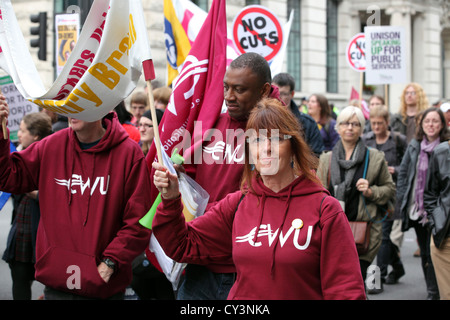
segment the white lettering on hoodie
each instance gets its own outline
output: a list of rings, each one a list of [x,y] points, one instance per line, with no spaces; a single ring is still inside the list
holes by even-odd
[[[55,177],[56,184],[67,187],[71,192],[72,194],[76,194],[77,190],[72,188],[75,186],[79,186],[82,196],[86,190],[89,186],[90,192],[91,197],[98,186],[99,193],[102,195],[106,195],[108,191],[109,187],[110,176],[108,174],[106,184],[105,186],[105,181],[106,177],[96,177],[93,185],[91,189],[90,182],[90,178],[88,178],[86,182],[83,182],[82,175],[72,174],[72,178],[67,180],[63,179],[56,179]]]
[[[305,244],[301,245],[299,243],[299,237],[301,229],[295,228],[291,226],[285,236],[281,230],[279,237],[280,243],[280,247],[283,247],[287,240],[292,234],[294,232],[293,240],[293,244],[297,250],[304,250],[308,248],[311,239],[313,227],[311,226],[308,227],[308,231],[307,238]],[[280,229],[276,229],[273,233],[270,224],[261,224],[258,231],[257,238],[259,239],[267,235],[269,247],[271,247],[278,234],[279,230]],[[261,241],[255,242],[253,241],[256,231],[259,227],[254,227],[247,235],[241,236],[236,236],[236,242],[247,242],[254,247],[258,247],[262,245]]]

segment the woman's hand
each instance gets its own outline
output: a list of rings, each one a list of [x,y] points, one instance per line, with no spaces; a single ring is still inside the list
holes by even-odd
[[[370,188],[368,180],[361,178],[357,181],[356,186],[358,191],[362,192],[363,196],[367,198],[370,198],[372,195],[372,191]]]
[[[178,197],[180,193],[179,190],[178,178],[176,174],[171,173],[163,166],[156,162],[153,162],[152,166],[156,170],[154,176],[154,183],[164,199],[174,199]],[[166,192],[162,192],[164,187]]]
[[[6,99],[4,95],[0,94],[0,126],[3,119],[7,119],[9,114],[9,110],[8,105]]]

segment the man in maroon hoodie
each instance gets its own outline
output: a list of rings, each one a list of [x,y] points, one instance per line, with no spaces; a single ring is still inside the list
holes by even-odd
[[[139,219],[146,214],[151,205],[145,192],[150,189],[150,179],[144,156],[138,145],[130,139],[113,112],[99,121],[87,122],[70,118],[70,127],[59,131],[36,143],[23,151],[10,154],[9,139],[0,132],[0,190],[12,193],[23,193],[39,189],[41,217],[37,235],[36,252],[35,279],[46,286],[44,292],[45,299],[121,298],[132,277],[131,263],[136,256],[143,252],[149,241],[150,231],[139,224]],[[0,94],[0,121],[8,117],[9,110],[4,96]]]
[[[227,109],[227,113],[222,113],[214,126],[212,137],[204,137],[201,155],[201,159],[193,159],[193,165],[185,165],[186,172],[200,184],[210,194],[209,203],[207,209],[229,194],[239,190],[244,164],[244,133],[250,112],[259,100],[265,97],[279,98],[277,87],[271,85],[272,80],[270,67],[268,63],[261,55],[254,53],[246,53],[233,60],[227,70],[223,80],[224,86],[224,97]],[[187,265],[184,281],[178,292],[178,300],[225,300],[235,280],[236,269],[231,258],[228,262],[221,264],[211,264],[206,266],[194,265]]]

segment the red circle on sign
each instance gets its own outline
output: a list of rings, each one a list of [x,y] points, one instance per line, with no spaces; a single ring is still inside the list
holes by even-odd
[[[242,18],[246,15],[250,13],[258,13],[267,17],[274,23],[279,38],[277,44],[268,44],[269,47],[272,48],[272,52],[268,55],[264,57],[268,62],[272,59],[277,55],[281,48],[283,41],[283,31],[278,19],[269,11],[259,6],[250,6],[242,11],[236,18],[233,28],[233,38],[237,48],[242,53],[246,53],[245,49],[241,45],[241,44],[238,40],[238,29],[242,24]],[[258,35],[258,40],[262,42],[262,40]]]
[[[357,41],[361,39],[362,37],[364,44],[365,42],[365,34],[363,33],[359,33],[352,38],[348,44],[346,52],[346,57],[348,62],[353,69],[357,71],[365,71],[366,67],[366,65],[358,65],[352,60],[351,53],[354,44],[356,47],[356,51],[360,52],[356,55],[360,54],[362,58],[363,56],[365,62],[365,50],[358,46]]]

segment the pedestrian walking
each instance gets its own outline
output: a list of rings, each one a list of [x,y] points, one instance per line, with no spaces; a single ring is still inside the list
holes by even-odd
[[[357,254],[350,228],[339,204],[321,185],[314,173],[317,167],[317,158],[308,151],[309,147],[301,136],[297,119],[279,101],[272,99],[262,99],[251,112],[246,129],[248,137],[245,142],[246,158],[241,190],[231,194],[211,208],[203,215],[187,223],[184,219],[176,174],[171,174],[161,165],[154,163],[155,173],[154,182],[158,189],[167,188],[167,192],[162,194],[163,202],[158,208],[153,224],[153,232],[166,253],[176,261],[200,264],[225,261],[232,257],[238,274],[227,299],[309,299],[365,299],[364,287],[360,273]]]

